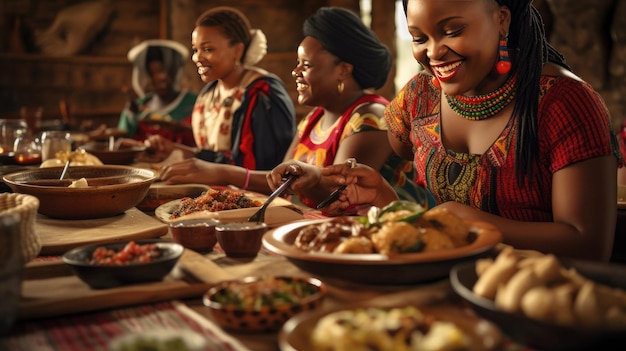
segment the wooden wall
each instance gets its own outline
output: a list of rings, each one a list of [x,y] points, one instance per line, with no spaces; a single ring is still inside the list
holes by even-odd
[[[301,38],[302,22],[320,6],[340,6],[359,11],[359,0],[208,0],[0,0],[0,118],[16,117],[21,106],[44,107],[44,118],[57,118],[59,114],[59,100],[67,100],[76,123],[86,119],[114,124],[125,102],[121,87],[130,84],[131,66],[126,57],[128,49],[144,39],[165,38],[176,40],[189,47],[191,31],[196,18],[209,7],[224,5],[237,7],[246,13],[254,27],[261,28],[269,39],[268,55],[258,65],[279,75],[285,82],[292,97],[296,101],[295,87],[290,74],[296,60],[295,50]],[[534,0],[545,16],[546,29],[552,33],[550,40],[567,58],[574,71],[596,88],[607,102],[616,125],[626,118],[626,48],[625,44],[626,32],[626,1],[612,0],[600,0],[601,6],[592,6],[596,0]],[[97,35],[81,53],[68,57],[57,57],[38,52],[34,41],[35,33],[49,28],[60,11],[70,6],[92,1],[110,1],[112,12],[103,31]],[[395,29],[394,12],[396,0],[372,0],[371,27],[395,55]],[[203,84],[197,75],[193,63],[189,59],[185,83],[196,92]],[[392,78],[379,92],[390,99],[395,93]],[[298,106],[299,116],[309,109],[304,106]],[[390,77],[395,77],[395,69]]]
[[[21,106],[44,107],[44,119],[59,118],[59,101],[64,100],[68,101],[73,119],[71,123],[78,125],[87,118],[114,126],[125,101],[120,87],[130,84],[131,66],[126,57],[128,50],[134,45],[146,39],[165,38],[176,40],[188,47],[195,20],[202,12],[213,6],[225,5],[237,7],[246,13],[253,27],[262,29],[268,38],[268,54],[258,65],[282,77],[295,103],[297,95],[291,74],[296,61],[296,48],[302,37],[302,22],[320,6],[341,6],[359,10],[359,0],[309,1],[275,0],[271,1],[247,0],[215,0],[210,2],[193,0],[139,0],[135,1],[111,0],[112,13],[105,27],[82,52],[72,56],[58,57],[40,52],[35,42],[36,33],[50,27],[59,11],[73,5],[88,2],[76,0],[3,0],[0,4],[0,64],[4,69],[0,79],[0,117],[16,117]],[[185,81],[186,86],[197,92],[203,85],[197,74],[193,63],[189,59]],[[303,106],[297,106],[299,115],[303,114],[310,108]],[[388,87],[381,89],[389,98],[394,94]],[[374,0],[378,3],[390,3],[386,0]],[[393,42],[393,35],[387,41]]]

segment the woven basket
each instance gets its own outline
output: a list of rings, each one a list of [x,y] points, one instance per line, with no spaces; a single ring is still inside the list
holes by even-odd
[[[41,240],[35,228],[37,212],[39,207],[39,200],[35,197],[31,195],[15,193],[0,193],[0,216],[12,214],[17,214],[20,219],[19,229],[21,234],[21,245],[22,257],[24,264],[37,256],[41,249]]]

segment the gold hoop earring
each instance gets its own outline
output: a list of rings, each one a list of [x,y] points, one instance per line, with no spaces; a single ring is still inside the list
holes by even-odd
[[[344,89],[344,82],[342,81],[340,81],[337,86],[337,89],[339,94],[343,93]]]

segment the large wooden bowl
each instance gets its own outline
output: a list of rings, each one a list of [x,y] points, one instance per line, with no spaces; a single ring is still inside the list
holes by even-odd
[[[266,233],[263,239],[263,244],[266,249],[276,254],[282,255],[301,269],[322,278],[328,278],[355,283],[378,285],[402,285],[420,283],[448,278],[450,270],[457,263],[469,261],[486,254],[501,240],[502,235],[495,227],[488,223],[482,222],[468,222],[471,232],[475,233],[475,240],[467,245],[453,249],[429,252],[400,254],[389,257],[381,254],[338,254],[318,252],[306,252],[294,246],[294,242],[300,230],[309,225],[322,223],[332,219],[317,219],[297,222],[279,227]]]
[[[14,192],[32,195],[38,198],[40,202],[38,212],[51,218],[64,219],[87,219],[111,217],[122,213],[138,204],[146,195],[150,186],[158,177],[157,172],[152,170],[123,166],[104,165],[102,166],[70,166],[63,181],[58,180],[62,171],[62,167],[37,168],[9,174],[3,177],[4,181]],[[72,181],[85,177],[89,186],[85,188],[68,188]]]

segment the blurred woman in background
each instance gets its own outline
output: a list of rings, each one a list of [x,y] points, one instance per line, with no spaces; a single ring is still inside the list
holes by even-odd
[[[117,129],[127,132],[127,137],[142,141],[146,140],[150,135],[160,135],[169,140],[189,146],[195,145],[191,128],[191,115],[197,95],[181,87],[185,63],[189,53],[188,49],[176,41],[155,39],[145,41],[129,50],[128,59],[133,62],[132,85],[133,89],[124,86],[124,91],[128,98],[128,102],[121,114]]]

